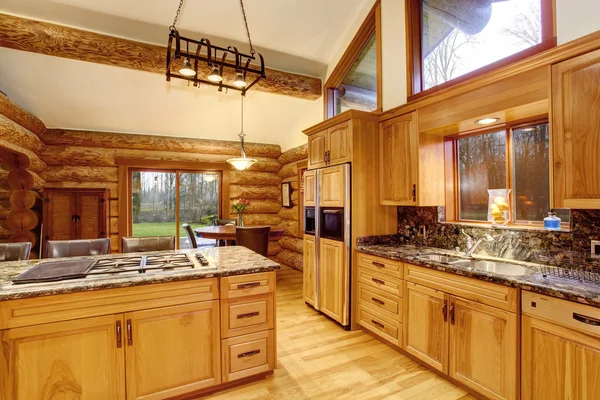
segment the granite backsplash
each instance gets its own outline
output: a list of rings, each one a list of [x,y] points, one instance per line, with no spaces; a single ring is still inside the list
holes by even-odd
[[[600,260],[590,255],[591,240],[600,240],[600,210],[571,210],[571,231],[551,231],[532,229],[481,227],[445,222],[445,207],[398,207],[398,234],[394,235],[362,238],[358,240],[360,244],[378,244],[426,246],[452,250],[457,246],[464,252],[467,237],[461,234],[462,230],[476,239],[488,233],[496,240],[481,243],[474,253],[484,256],[513,259],[523,261],[556,264],[571,264],[575,265],[586,264],[600,265]],[[424,236],[419,233],[419,226],[425,226],[427,232]]]

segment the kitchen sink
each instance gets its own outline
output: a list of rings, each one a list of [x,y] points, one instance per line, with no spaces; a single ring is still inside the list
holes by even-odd
[[[522,266],[500,262],[492,261],[470,260],[458,260],[449,264],[460,266],[465,266],[470,269],[483,271],[506,276],[521,276],[533,274],[536,271]]]
[[[445,264],[451,264],[455,262],[462,261],[463,261],[461,258],[442,255],[436,254],[430,254],[428,255],[423,255],[418,257],[419,259],[427,261],[431,261],[440,263]],[[464,260],[465,261],[470,261],[468,260]]]

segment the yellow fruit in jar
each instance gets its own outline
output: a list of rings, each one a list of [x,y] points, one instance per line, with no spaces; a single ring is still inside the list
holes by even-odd
[[[503,212],[501,210],[497,209],[491,211],[491,215],[495,218],[503,218]]]
[[[494,203],[499,206],[502,203],[506,203],[506,199],[504,197],[500,196],[496,196],[494,199]]]
[[[508,204],[505,202],[501,203],[499,203],[498,206],[501,211],[507,211],[509,208]]]
[[[502,217],[495,217],[493,221],[494,223],[499,224],[503,224],[505,223],[505,219]]]
[[[492,212],[496,210],[500,210],[499,209],[498,205],[494,203],[495,204],[491,204],[490,209]]]

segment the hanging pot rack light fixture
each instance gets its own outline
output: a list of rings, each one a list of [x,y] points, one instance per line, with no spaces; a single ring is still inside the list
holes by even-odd
[[[247,169],[258,160],[252,158],[248,158],[245,151],[245,136],[243,124],[244,124],[244,94],[241,97],[241,130],[238,135],[241,141],[241,153],[242,157],[231,158],[226,160],[231,165],[238,170],[242,171]]]
[[[224,88],[241,91],[243,96],[253,86],[262,79],[266,78],[263,56],[254,50],[250,36],[243,0],[239,0],[250,49],[250,54],[241,53],[235,46],[229,46],[225,48],[214,45],[207,39],[196,40],[181,36],[176,28],[176,24],[180,15],[184,0],[180,0],[178,8],[172,24],[169,28],[169,35],[166,62],[166,80],[169,81],[173,78],[182,79],[192,83],[195,87],[202,83],[218,87],[219,92]],[[175,63],[178,59],[184,59],[183,64]],[[195,51],[190,52],[190,47],[196,46]],[[181,65],[178,70],[174,64]],[[172,67],[178,72],[171,72]]]

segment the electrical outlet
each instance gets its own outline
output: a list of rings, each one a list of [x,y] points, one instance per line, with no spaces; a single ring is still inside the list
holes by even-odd
[[[426,237],[426,226],[422,225],[420,225],[419,228],[419,235],[423,237]]]
[[[600,240],[592,240],[591,243],[591,253],[595,255],[600,255]]]

